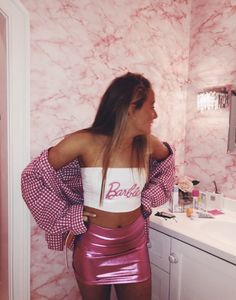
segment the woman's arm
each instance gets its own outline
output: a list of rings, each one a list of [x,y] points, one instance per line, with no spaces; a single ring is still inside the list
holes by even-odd
[[[51,166],[56,170],[58,170],[83,154],[83,150],[86,138],[85,133],[75,133],[66,137],[55,146],[49,149],[48,154],[48,160]]]
[[[82,155],[86,137],[82,133],[77,133],[69,136],[49,150],[45,150],[26,167],[22,174],[21,180],[22,196],[35,219],[38,225],[48,233],[54,234],[59,233],[63,233],[67,231],[71,231],[75,234],[83,233],[86,229],[85,223],[89,217],[94,217],[96,216],[83,210],[83,194],[82,181],[78,156]]]
[[[39,227],[43,229],[48,233],[55,234],[70,231],[77,234],[87,231],[83,221],[83,203],[82,182],[80,174],[79,167],[77,160],[70,162],[69,164],[57,171],[48,163],[48,152],[46,149],[26,167],[22,173],[21,180],[22,196]]]
[[[155,136],[151,135],[150,138],[151,150],[151,154],[153,158],[159,161],[165,160],[169,155],[173,153],[166,143],[162,142]]]
[[[168,146],[172,152],[165,160],[159,161],[155,159],[151,159],[150,170],[150,174],[149,179],[142,192],[142,202],[143,208],[148,217],[151,212],[151,208],[159,206],[163,204],[169,200],[173,186],[174,182],[175,172],[175,163],[174,154],[169,145]]]

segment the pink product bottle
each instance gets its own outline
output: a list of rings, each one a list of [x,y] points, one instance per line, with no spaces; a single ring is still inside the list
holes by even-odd
[[[193,208],[195,209],[199,209],[199,196],[200,194],[198,189],[194,188],[192,191],[193,203]]]

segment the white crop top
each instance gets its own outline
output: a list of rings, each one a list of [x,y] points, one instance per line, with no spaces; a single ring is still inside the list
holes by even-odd
[[[100,198],[102,179],[102,167],[88,167],[86,168],[81,168],[81,172],[83,185],[84,195],[84,205],[95,208],[105,211],[110,212],[128,212],[140,207],[141,203],[141,192],[145,184],[145,178],[144,172],[139,172],[138,168],[108,168],[107,172],[105,188],[104,193],[104,197],[100,205]]]

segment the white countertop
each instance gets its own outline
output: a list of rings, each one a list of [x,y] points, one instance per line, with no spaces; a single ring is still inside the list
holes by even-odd
[[[214,219],[197,218],[193,219],[188,218],[185,213],[172,213],[177,217],[174,219],[168,219],[166,220],[160,217],[153,215],[158,211],[168,211],[165,207],[153,208],[153,213],[150,217],[150,227],[170,236],[186,243],[194,246],[205,251],[236,265],[236,230],[235,233],[232,230],[236,224],[236,212],[229,211],[223,210],[224,214],[215,216]],[[224,224],[232,224],[231,228],[229,231],[229,236],[227,236],[228,231],[226,229],[226,234],[221,232],[221,223],[222,225],[222,229]],[[214,225],[216,228],[216,232],[212,234],[212,230],[210,233],[205,230],[209,227],[209,222],[211,222],[210,227],[214,229]],[[232,234],[232,239],[228,239]]]

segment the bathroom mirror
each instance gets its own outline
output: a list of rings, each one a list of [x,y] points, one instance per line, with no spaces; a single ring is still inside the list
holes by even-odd
[[[228,153],[232,154],[236,154],[236,90],[231,92],[230,110],[229,123],[228,142]]]

